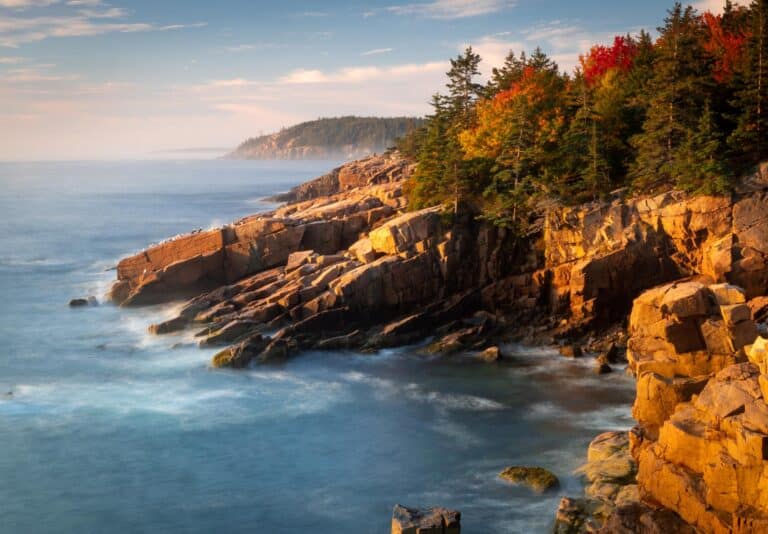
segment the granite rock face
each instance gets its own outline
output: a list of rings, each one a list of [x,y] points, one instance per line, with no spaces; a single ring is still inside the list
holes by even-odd
[[[505,231],[468,217],[448,218],[437,207],[407,213],[403,186],[414,166],[395,154],[357,160],[294,190],[293,201],[269,213],[248,217],[221,228],[183,235],[120,261],[111,299],[124,305],[142,305],[192,297],[177,318],[151,328],[157,334],[199,324],[202,346],[239,343],[250,333],[277,331],[290,340],[282,349],[331,347],[342,341],[348,348],[370,348],[414,341],[482,309],[517,325],[540,324],[561,336],[586,331],[621,320],[632,306],[633,299],[650,287],[691,274],[706,283],[739,281],[746,288],[735,298],[724,285],[722,297],[686,284],[663,298],[674,299],[673,307],[649,297],[634,309],[652,316],[639,318],[648,334],[637,331],[629,351],[631,367],[652,366],[657,376],[643,379],[650,396],[663,391],[672,405],[704,387],[696,378],[735,362],[732,345],[755,334],[749,319],[755,314],[768,314],[758,295],[767,291],[768,269],[764,267],[768,193],[759,187],[727,197],[689,197],[676,191],[649,198],[622,199],[570,208],[549,206],[543,215],[540,239],[523,245]],[[479,341],[460,344],[478,352],[490,346]],[[684,380],[675,375],[678,366],[688,366]],[[636,354],[663,354],[665,358],[635,358]],[[610,371],[607,360],[597,370]],[[453,323],[459,331],[470,325]],[[439,333],[449,341],[450,331]]]
[[[630,433],[632,454],[637,462],[637,483],[640,498],[644,503],[669,509],[701,533],[768,532],[768,405],[761,386],[768,383],[765,340],[759,337],[742,289],[728,284],[709,285],[688,281],[651,289],[635,300],[630,320],[629,356],[632,368],[638,376],[637,393],[633,414],[639,425]],[[605,525],[621,532],[644,514],[632,509],[618,510]]]
[[[544,264],[550,284],[549,302],[552,309],[569,312],[575,320],[607,322],[620,318],[630,309],[633,298],[650,287],[688,275],[703,275],[710,283],[727,282],[743,287],[749,299],[768,292],[768,193],[762,189],[726,197],[690,196],[674,191],[648,198],[622,199],[578,207],[549,210],[545,219],[544,234]]]
[[[333,170],[327,174],[293,188],[286,194],[278,195],[277,200],[284,202],[300,202],[326,196],[330,196],[356,188],[405,180],[410,176],[415,166],[411,163],[393,154],[394,155],[372,156],[366,157],[346,164]]]
[[[384,182],[380,185],[372,178],[372,183],[354,190],[290,205],[267,214],[249,217],[221,228],[184,235],[152,247],[140,253],[120,261],[117,268],[118,280],[111,292],[112,300],[123,305],[142,305],[159,303],[183,297],[189,297],[242,279],[250,275],[285,264],[292,253],[304,250],[310,250],[327,255],[343,251],[378,224],[404,206],[400,182]]]

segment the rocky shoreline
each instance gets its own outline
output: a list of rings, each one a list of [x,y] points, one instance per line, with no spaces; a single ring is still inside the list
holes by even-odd
[[[667,532],[690,524],[705,532],[754,532],[767,527],[768,504],[758,480],[768,463],[763,443],[768,443],[768,427],[754,427],[763,413],[761,356],[752,355],[760,324],[768,315],[768,172],[766,165],[728,197],[689,196],[678,191],[633,198],[616,191],[611,200],[574,207],[550,206],[541,210],[537,234],[522,242],[502,229],[433,208],[408,212],[404,188],[414,166],[394,153],[357,160],[298,187],[280,199],[289,203],[272,212],[251,216],[221,228],[180,236],[120,261],[110,299],[126,307],[189,299],[175,318],[149,327],[156,335],[193,328],[202,347],[221,346],[211,365],[237,368],[287,357],[303,350],[374,350],[434,338],[428,350],[438,353],[470,352],[487,361],[502,357],[497,343],[508,340],[559,345],[565,355],[577,356],[581,348],[600,357],[595,367],[601,373],[625,353],[637,380],[638,396],[633,413],[639,424],[632,432],[599,436],[591,447],[584,473],[590,484],[584,498],[564,499],[558,512],[556,532]],[[718,456],[731,471],[716,470],[694,452],[702,447]]]

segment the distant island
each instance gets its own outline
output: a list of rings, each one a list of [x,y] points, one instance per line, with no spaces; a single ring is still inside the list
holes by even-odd
[[[346,116],[335,118],[323,118],[298,124],[275,133],[247,139],[226,157],[230,159],[268,159],[287,160],[310,159],[352,159],[376,152],[382,152],[393,145],[395,140],[419,128],[423,122],[421,118],[407,117],[396,117],[390,118]]]

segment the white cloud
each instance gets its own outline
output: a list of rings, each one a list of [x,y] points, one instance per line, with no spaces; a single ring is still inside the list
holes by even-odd
[[[457,19],[492,14],[514,6],[515,2],[511,0],[434,0],[430,2],[415,3],[388,7],[387,10],[398,15],[413,15],[437,19]]]
[[[110,8],[103,10],[84,9],[73,14],[48,16],[0,16],[0,46],[15,48],[25,43],[35,42],[54,37],[94,36],[110,33],[129,33],[159,31],[165,31],[204,26],[206,23],[160,25],[140,22],[118,22],[114,20],[127,16],[127,11],[120,8]],[[22,0],[1,0],[7,2],[16,2]],[[97,4],[88,3],[92,6]]]
[[[12,69],[1,75],[0,76],[0,82],[12,83],[16,84],[23,83],[27,84],[32,83],[70,81],[80,78],[73,74],[59,74],[51,73],[49,69],[55,65],[34,65],[29,67]]]
[[[419,73],[447,71],[448,63],[440,61],[417,64],[405,64],[386,67],[369,66],[347,67],[331,72],[325,72],[315,69],[298,69],[279,79],[280,83],[289,85],[296,84],[324,84],[331,83],[344,84],[357,83],[383,79],[392,76],[401,76]]]
[[[69,79],[51,66],[47,71],[37,64],[38,76],[60,77],[58,81],[28,83],[0,81],[0,123],[15,135],[0,145],[0,159],[77,159],[122,157],[135,158],[146,157],[156,150],[181,146],[234,146],[261,130],[268,132],[321,116],[358,115],[397,116],[426,114],[429,109],[429,96],[444,84],[444,74],[449,66],[446,62],[402,64],[383,67],[353,66],[333,70],[303,69],[269,80],[251,79],[245,76],[234,76],[194,86],[145,83],[126,84],[122,81],[94,83],[87,80]],[[25,73],[14,73],[19,78]]]
[[[12,8],[19,9],[23,9],[31,7],[43,7],[51,5],[58,2],[58,0],[0,0],[0,7]]]
[[[327,76],[322,71],[315,69],[297,69],[280,79],[282,82],[288,84],[326,83],[328,80]]]
[[[361,53],[360,55],[363,56],[367,56],[385,54],[393,51],[395,49],[391,48],[379,48],[375,49],[372,49]]]
[[[105,10],[101,11],[90,9],[84,9],[79,12],[81,15],[87,18],[93,18],[97,19],[102,18],[106,19],[109,18],[120,18],[126,16],[128,13],[128,11],[122,8],[110,8]]]
[[[25,62],[27,58],[19,57],[1,57],[0,55],[0,65],[14,65]]]
[[[274,43],[264,42],[262,43],[242,44],[231,46],[226,48],[226,51],[232,53],[237,53],[249,51],[255,51],[273,49],[282,47]]]
[[[609,44],[616,35],[623,35],[628,32],[633,33],[640,30],[635,28],[621,28],[614,32],[591,32],[576,24],[557,20],[527,29],[513,36],[509,31],[481,37],[469,43],[462,43],[458,50],[462,50],[470,43],[482,59],[481,69],[484,76],[489,76],[493,67],[500,67],[510,50],[518,55],[524,51],[529,54],[538,46],[555,61],[562,71],[571,73],[578,64],[579,56],[588,52],[594,44]]]
[[[258,82],[251,81],[241,78],[233,78],[235,79],[220,80],[216,80],[210,83],[211,86],[216,87],[241,87],[258,84]]]
[[[719,14],[722,12],[725,5],[725,0],[700,0],[692,3],[692,5],[700,12],[710,11],[715,14]],[[750,2],[749,0],[735,0],[732,2],[736,5],[748,6]]]

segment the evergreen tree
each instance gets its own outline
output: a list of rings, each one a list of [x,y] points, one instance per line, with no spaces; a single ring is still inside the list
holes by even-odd
[[[486,96],[491,97],[499,93],[510,89],[514,83],[520,80],[527,62],[526,54],[523,51],[518,59],[513,51],[510,51],[506,57],[503,66],[499,68],[493,67],[491,78],[486,89]]]
[[[605,157],[606,139],[600,114],[594,108],[593,95],[583,75],[579,72],[570,87],[570,100],[576,109],[561,145],[562,159],[564,166],[560,189],[576,201],[599,196],[607,191],[610,183],[608,162]]]
[[[768,86],[768,0],[754,0],[750,7],[750,31],[741,72],[737,74],[739,88],[736,92],[734,104],[737,110],[736,127],[727,142],[735,152],[741,168],[761,161],[768,157]]]
[[[678,186],[686,191],[694,193],[719,194],[726,193],[730,189],[729,174],[723,156],[723,149],[719,133],[716,127],[713,115],[707,103],[695,131],[689,131],[685,140],[676,152],[674,161],[672,165],[672,173]]]
[[[710,65],[702,46],[703,38],[701,21],[692,7],[683,8],[677,2],[665,20],[665,25],[659,29],[660,36],[656,45],[656,57],[654,63],[654,75],[649,85],[650,98],[642,133],[635,136],[633,143],[637,151],[637,157],[631,172],[635,186],[642,188],[651,188],[663,184],[673,184],[672,166],[678,149],[697,127],[699,119],[712,84]]]
[[[432,98],[431,105],[434,111],[427,118],[427,122],[418,156],[418,163],[415,173],[408,185],[409,202],[413,208],[418,209],[429,206],[440,204],[445,195],[444,189],[448,162],[452,157],[450,153],[451,146],[450,139],[450,115],[446,98],[436,93]]]
[[[455,125],[460,128],[467,128],[471,126],[473,106],[478,97],[483,94],[483,86],[474,80],[480,74],[479,67],[481,57],[473,51],[471,46],[466,48],[463,54],[454,59],[450,60],[451,68],[447,73],[448,81],[447,86],[450,104],[455,117]]]

